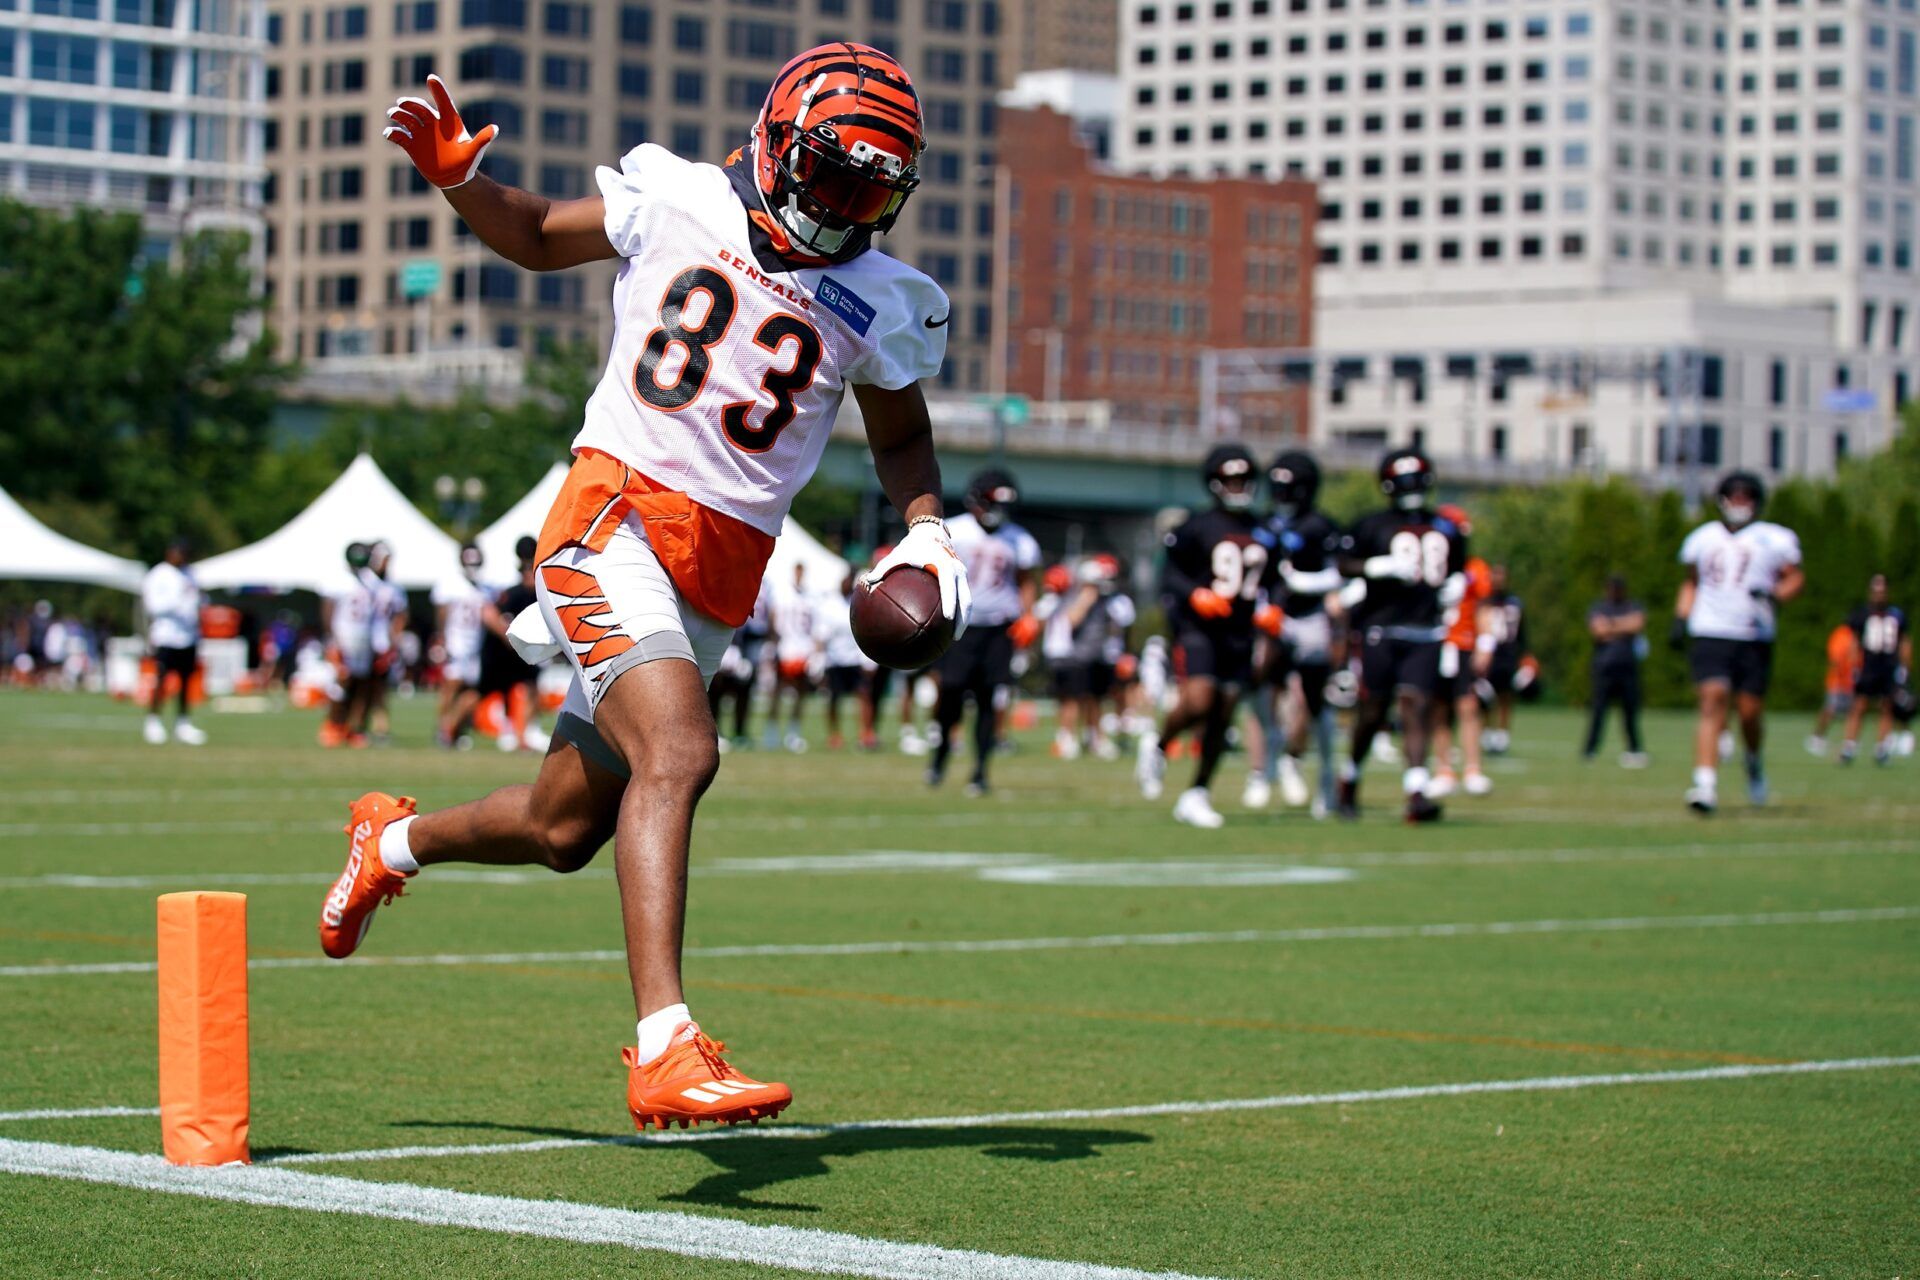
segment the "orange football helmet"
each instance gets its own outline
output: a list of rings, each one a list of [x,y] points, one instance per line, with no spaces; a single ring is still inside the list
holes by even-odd
[[[766,211],[800,253],[842,262],[865,250],[872,233],[889,231],[919,180],[918,161],[925,144],[924,123],[917,94],[908,74],[892,56],[864,44],[843,42],[819,46],[792,59],[774,79],[751,136],[754,177]]]

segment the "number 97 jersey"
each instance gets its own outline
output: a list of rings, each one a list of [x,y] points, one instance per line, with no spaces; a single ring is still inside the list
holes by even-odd
[[[614,285],[615,334],[607,368],[591,399],[573,449],[608,453],[655,484],[777,537],[791,500],[816,469],[849,381],[896,389],[938,374],[944,356],[949,302],[931,279],[874,249],[844,263],[802,269],[778,260],[752,215],[765,217],[749,177],[737,183],[732,170],[688,162],[650,143],[624,156],[620,170],[598,169],[608,239],[627,260]]]

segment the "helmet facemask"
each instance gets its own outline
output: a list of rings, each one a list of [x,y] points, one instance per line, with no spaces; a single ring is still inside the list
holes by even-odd
[[[920,184],[917,169],[910,158],[899,157],[859,139],[848,149],[830,123],[804,128],[804,111],[793,127],[770,126],[755,143],[773,149],[773,192],[762,195],[769,214],[778,222],[796,248],[807,254],[837,261],[852,257],[864,248],[870,235],[891,230],[907,198]]]

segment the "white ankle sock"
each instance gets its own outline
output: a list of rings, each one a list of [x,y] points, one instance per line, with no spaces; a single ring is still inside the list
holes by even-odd
[[[1424,794],[1431,782],[1431,776],[1427,767],[1415,766],[1404,770],[1402,779],[1403,793],[1407,795]]]
[[[668,1006],[644,1017],[637,1023],[637,1051],[642,1062],[651,1061],[665,1051],[674,1033],[681,1024],[692,1021],[687,1005],[680,1003]]]
[[[1711,792],[1717,789],[1717,770],[1703,766],[1695,768],[1693,775],[1694,785],[1703,790]]]
[[[380,859],[388,870],[397,874],[408,875],[417,873],[421,868],[410,849],[408,830],[418,815],[412,815],[388,824],[382,831],[379,845]]]

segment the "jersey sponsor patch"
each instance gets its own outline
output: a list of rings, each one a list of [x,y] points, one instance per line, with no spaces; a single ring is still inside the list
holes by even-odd
[[[867,334],[875,318],[875,310],[855,293],[830,276],[822,276],[813,291],[817,300],[844,319],[855,332],[863,336]]]

